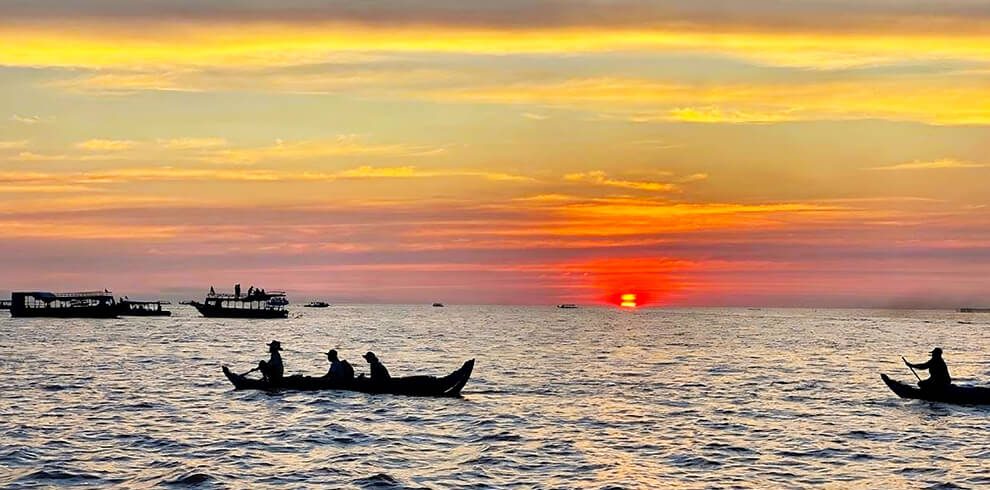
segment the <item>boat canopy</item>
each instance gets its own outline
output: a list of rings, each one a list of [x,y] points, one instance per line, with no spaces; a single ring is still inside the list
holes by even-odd
[[[16,292],[11,294],[18,296],[29,297],[44,301],[65,300],[88,299],[112,299],[113,295],[108,291],[92,291],[88,292],[69,292],[63,293],[41,292]]]

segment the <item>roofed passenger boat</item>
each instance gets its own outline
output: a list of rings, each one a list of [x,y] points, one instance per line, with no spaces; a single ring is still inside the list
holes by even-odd
[[[111,292],[105,290],[101,292],[73,292],[63,293],[41,292],[13,292],[11,296],[11,305],[10,309],[12,317],[47,317],[70,318],[116,318],[118,309]]]
[[[273,291],[255,290],[247,294],[216,293],[211,290],[202,303],[195,301],[190,302],[203,316],[219,318],[241,318],[272,319],[287,318],[288,310],[284,307],[289,304],[284,291]]]
[[[171,304],[166,301],[138,301],[127,299],[122,299],[117,303],[118,315],[123,316],[171,316],[171,312],[167,310],[163,309],[163,305]]]

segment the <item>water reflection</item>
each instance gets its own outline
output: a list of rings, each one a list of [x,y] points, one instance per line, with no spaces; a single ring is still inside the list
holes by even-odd
[[[984,473],[990,446],[976,436],[989,428],[990,410],[901,401],[889,393],[877,377],[880,370],[908,380],[898,356],[941,345],[956,377],[986,378],[984,324],[959,325],[960,315],[950,313],[776,310],[645,310],[478,307],[399,307],[343,306],[325,310],[308,310],[282,322],[203,319],[178,306],[174,318],[96,321],[0,320],[0,366],[9,376],[0,395],[0,486],[107,486],[150,487],[166,484],[230,487],[275,486],[550,488],[858,487],[979,486],[990,483]],[[220,362],[248,368],[265,355],[265,342],[282,339],[287,372],[325,373],[325,351],[333,346],[360,371],[367,369],[358,356],[369,349],[380,353],[394,375],[447,372],[474,356],[479,364],[462,400],[408,398],[345,393],[288,393],[234,392],[219,371]]]

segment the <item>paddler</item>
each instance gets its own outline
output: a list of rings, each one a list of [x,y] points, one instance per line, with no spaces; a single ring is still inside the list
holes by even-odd
[[[332,349],[326,353],[328,361],[330,362],[330,368],[324,378],[328,379],[332,379],[336,381],[349,381],[353,379],[354,375],[354,368],[345,360],[339,359],[337,351]]]
[[[942,349],[937,347],[931,351],[931,359],[924,363],[918,364],[914,364],[910,363],[905,360],[906,365],[911,368],[930,371],[927,379],[919,381],[918,384],[921,389],[934,390],[942,389],[951,385],[951,378],[946,364],[942,357]]]
[[[390,379],[390,375],[386,367],[381,362],[374,353],[369,351],[362,356],[369,364],[370,370],[370,378],[373,383],[382,383],[387,381]]]
[[[269,361],[260,361],[258,369],[262,374],[265,381],[272,385],[277,385],[281,383],[284,372],[284,367],[280,352],[282,349],[279,341],[275,340],[268,344],[270,355]]]

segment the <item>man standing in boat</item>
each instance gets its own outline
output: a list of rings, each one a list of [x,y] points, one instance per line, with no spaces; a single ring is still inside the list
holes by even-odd
[[[277,385],[281,383],[284,372],[284,367],[280,352],[282,349],[279,341],[275,340],[268,344],[271,355],[269,361],[260,361],[258,368],[267,382],[272,385]]]
[[[330,367],[324,378],[330,379],[337,381],[350,382],[354,376],[354,368],[345,360],[340,360],[337,351],[332,349],[326,353],[328,360],[330,363]]]
[[[914,369],[929,370],[929,378],[919,381],[918,384],[921,389],[937,390],[945,388],[951,385],[951,378],[946,364],[942,357],[942,349],[937,347],[931,351],[931,359],[925,363],[917,364],[910,363],[905,360],[907,366]]]

